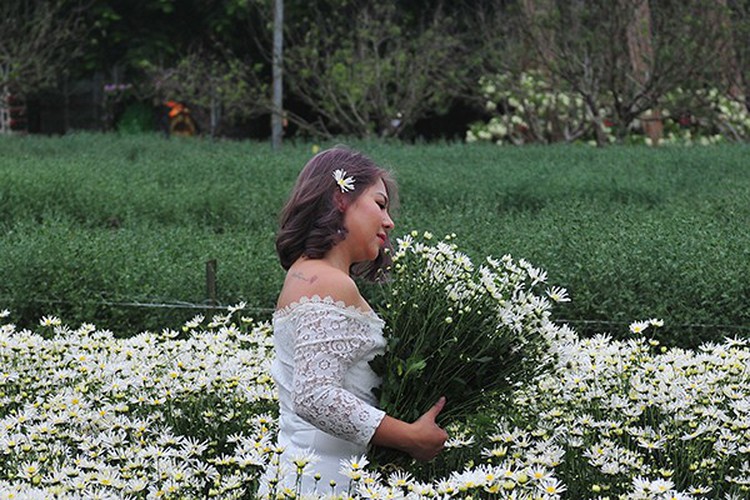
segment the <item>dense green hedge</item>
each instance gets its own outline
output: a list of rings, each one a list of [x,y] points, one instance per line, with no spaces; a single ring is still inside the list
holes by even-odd
[[[414,229],[431,231],[437,236],[456,232],[460,244],[475,258],[508,253],[548,270],[550,284],[568,287],[572,301],[556,308],[558,318],[569,319],[578,331],[625,334],[630,321],[657,317],[665,319],[664,340],[684,345],[728,335],[750,333],[747,299],[750,295],[750,170],[745,146],[668,149],[621,147],[598,149],[576,146],[510,148],[459,144],[412,145],[352,142],[348,144],[361,149],[395,171],[401,187],[401,207],[397,217],[397,234]],[[205,261],[218,260],[218,300],[223,305],[245,300],[262,317],[271,309],[283,274],[272,251],[277,214],[301,166],[311,155],[311,144],[286,144],[281,153],[273,153],[265,143],[168,140],[155,136],[72,135],[60,138],[18,137],[0,138],[0,270],[0,308],[10,308],[20,323],[32,323],[45,314],[59,314],[70,323],[90,321],[123,333],[178,325],[199,311],[181,308],[144,308],[111,303],[206,303]]]

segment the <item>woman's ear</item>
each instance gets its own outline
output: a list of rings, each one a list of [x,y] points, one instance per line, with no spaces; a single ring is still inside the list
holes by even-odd
[[[346,209],[348,205],[348,201],[344,195],[344,194],[340,192],[336,192],[334,195],[334,202],[338,210],[343,213]]]

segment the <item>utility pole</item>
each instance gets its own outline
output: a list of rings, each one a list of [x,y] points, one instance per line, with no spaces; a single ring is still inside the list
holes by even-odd
[[[283,73],[283,13],[284,9],[283,0],[274,0],[274,23],[272,64],[273,86],[273,109],[271,118],[272,138],[272,149],[277,150],[281,149],[283,130],[283,89],[282,85]]]

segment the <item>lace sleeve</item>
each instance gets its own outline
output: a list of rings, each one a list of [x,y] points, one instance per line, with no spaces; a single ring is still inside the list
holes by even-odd
[[[343,312],[327,308],[312,308],[299,316],[294,353],[294,375],[292,397],[295,412],[301,417],[320,429],[337,437],[363,445],[368,444],[385,413],[360,399],[343,387],[344,376],[353,363],[364,355],[371,346],[369,325],[350,317]]]

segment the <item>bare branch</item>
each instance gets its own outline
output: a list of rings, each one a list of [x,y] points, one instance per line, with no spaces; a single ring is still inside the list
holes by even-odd
[[[65,72],[70,62],[81,54],[83,35],[86,28],[83,21],[84,2],[65,2],[61,0],[3,0],[0,4],[0,49],[0,87],[9,87],[15,92],[25,93],[56,84],[59,75]]]

